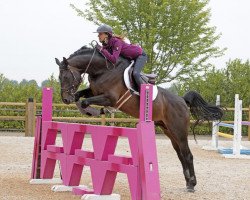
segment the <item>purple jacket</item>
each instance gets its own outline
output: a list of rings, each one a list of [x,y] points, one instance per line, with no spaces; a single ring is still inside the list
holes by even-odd
[[[115,37],[111,37],[109,40],[107,45],[104,45],[101,51],[107,59],[113,63],[114,64],[116,63],[120,55],[124,57],[132,60],[137,58],[138,56],[142,54],[143,50],[140,46],[135,45],[126,43],[120,39]]]

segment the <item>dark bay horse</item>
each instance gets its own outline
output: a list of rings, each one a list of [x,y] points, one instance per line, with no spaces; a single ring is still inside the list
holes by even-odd
[[[57,58],[56,62],[59,66],[60,72],[59,77],[61,85],[61,96],[64,103],[69,104],[82,97],[86,98],[82,102],[82,107],[85,108],[93,104],[103,106],[115,107],[118,100],[123,96],[127,89],[123,80],[123,76],[124,70],[129,66],[130,61],[120,57],[116,65],[113,65],[109,62],[94,48],[83,47],[66,59],[65,57],[61,63]],[[196,184],[196,179],[193,162],[193,157],[188,144],[188,135],[190,118],[188,106],[189,107],[192,115],[199,121],[210,120],[220,120],[223,114],[222,110],[219,107],[208,105],[198,93],[192,91],[187,93],[183,98],[171,93],[165,89],[158,87],[158,94],[153,103],[153,119],[156,126],[160,126],[164,132],[170,139],[175,150],[182,165],[184,175],[186,182],[187,191],[193,192]],[[139,117],[139,98],[137,95],[133,95],[120,109],[121,111],[134,117]],[[85,73],[89,75],[89,88],[76,92],[82,80],[82,74],[86,74]]]

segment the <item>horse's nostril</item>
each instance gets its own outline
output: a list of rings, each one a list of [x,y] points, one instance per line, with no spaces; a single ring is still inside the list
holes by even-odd
[[[63,99],[63,102],[67,104],[68,103],[70,102],[66,99]]]

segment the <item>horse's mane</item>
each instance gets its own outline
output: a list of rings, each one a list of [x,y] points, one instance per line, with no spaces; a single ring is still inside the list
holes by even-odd
[[[93,52],[94,50],[95,49],[85,46],[82,47],[69,56],[69,58],[67,59],[69,59],[76,56],[81,55],[87,52]]]

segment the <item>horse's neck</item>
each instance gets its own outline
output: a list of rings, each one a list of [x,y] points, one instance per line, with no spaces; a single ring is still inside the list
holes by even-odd
[[[112,68],[107,68],[107,66],[102,66],[102,70],[92,72],[92,70],[89,74],[89,81],[92,89],[94,93],[102,93],[106,91],[108,87],[110,89],[111,89],[119,85],[123,85],[123,76],[125,68],[124,62],[118,62],[116,67],[112,65]],[[104,91],[101,90],[105,89],[104,90]]]
[[[127,64],[127,62],[123,60],[120,60],[116,63],[118,64],[113,65],[113,64],[104,59],[100,59],[96,62],[93,62],[89,68],[88,67],[87,73],[91,76],[98,76],[96,75],[103,76],[110,76],[110,74],[117,74],[115,75],[123,74],[123,73],[125,69],[129,64]]]
[[[90,78],[92,81],[96,81],[101,83],[106,82],[110,82],[110,80],[119,79],[121,79],[123,76],[123,71],[117,67],[119,67],[120,66],[115,67],[113,66],[112,68],[108,68],[105,66],[103,66],[103,69],[99,70],[95,70],[91,71],[88,73]]]

